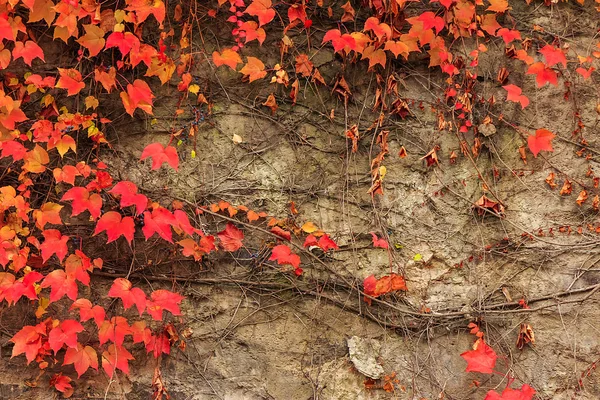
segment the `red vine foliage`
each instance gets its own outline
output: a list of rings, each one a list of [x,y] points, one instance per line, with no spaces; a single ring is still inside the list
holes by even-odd
[[[102,114],[102,105],[118,98],[125,114],[152,114],[156,98],[151,86],[175,82],[181,102],[192,105],[197,119],[172,134],[168,143],[152,143],[145,148],[139,159],[151,159],[149,170],[180,167],[177,143],[186,138],[195,138],[199,122],[211,113],[212,104],[193,72],[210,64],[236,71],[244,82],[268,81],[277,89],[261,103],[275,114],[283,101],[292,106],[301,98],[301,81],[309,81],[336,94],[346,105],[354,91],[341,70],[335,82],[326,82],[312,58],[319,51],[331,51],[346,64],[363,64],[377,80],[377,95],[372,109],[381,116],[372,124],[378,150],[371,163],[371,196],[383,196],[386,176],[385,157],[389,157],[387,131],[380,129],[387,118],[410,118],[412,107],[425,107],[401,96],[401,78],[393,68],[414,57],[427,58],[430,68],[444,74],[446,85],[436,103],[427,105],[437,115],[437,129],[456,134],[464,157],[479,152],[478,134],[503,120],[490,112],[479,125],[472,109],[478,104],[493,106],[497,98],[485,98],[476,91],[479,61],[491,44],[501,45],[515,69],[522,69],[538,87],[566,83],[571,65],[582,80],[591,79],[599,53],[575,54],[557,38],[526,33],[511,16],[511,4],[505,0],[365,1],[340,4],[324,1],[224,0],[166,5],[162,0],[127,0],[108,6],[94,0],[3,0],[0,18],[0,67],[4,71],[0,88],[0,143],[2,166],[0,237],[0,298],[9,308],[20,302],[30,306],[33,323],[18,328],[13,337],[12,357],[21,356],[45,370],[61,364],[63,372],[50,377],[50,384],[68,397],[73,391],[69,374],[83,375],[101,367],[111,379],[117,371],[128,374],[134,346],[142,346],[156,357],[169,353],[174,346],[185,347],[186,331],[179,329],[183,296],[173,288],[148,291],[125,277],[116,277],[106,295],[121,302],[121,313],[88,299],[80,288],[90,285],[91,277],[103,268],[103,259],[89,257],[84,250],[90,241],[121,242],[133,247],[135,243],[153,238],[197,261],[213,252],[236,252],[244,247],[246,225],[265,223],[273,243],[270,259],[288,273],[302,276],[301,258],[289,241],[300,237],[305,247],[336,251],[338,244],[309,221],[300,228],[288,219],[269,218],[265,213],[223,202],[198,208],[178,201],[166,206],[150,199],[136,183],[118,180],[101,160],[103,153],[112,147],[106,133],[112,121]],[[231,44],[203,55],[193,51],[190,45],[193,26],[211,18],[230,24]],[[364,281],[365,300],[408,289],[403,276],[392,273],[381,278],[369,277]],[[467,371],[492,373],[496,359],[495,351],[479,337],[473,350],[462,354],[468,363]],[[553,151],[552,141],[556,136],[545,126],[532,132],[515,126],[534,157]],[[498,83],[506,90],[506,99],[526,108],[533,102],[504,68],[498,72]],[[73,64],[47,69],[41,68],[53,46],[62,42],[75,51]],[[228,221],[219,232],[205,232],[195,218],[206,213],[225,216]],[[506,388],[502,394],[488,393],[487,399],[530,399],[535,391],[525,384],[520,390]],[[272,65],[259,57],[257,49],[267,41],[279,44],[280,61]],[[363,135],[354,125],[345,134],[354,153]],[[501,216],[501,200],[489,200],[477,209]],[[76,219],[94,226],[84,235],[68,233]],[[435,147],[423,159],[434,169],[440,161]],[[389,252],[388,241],[372,232],[374,246]],[[70,316],[62,318],[52,305],[65,302]],[[468,53],[454,44],[470,38]],[[588,199],[585,187],[576,201],[581,205]],[[467,142],[466,133],[473,135],[472,144]],[[529,157],[522,148],[523,162]],[[453,152],[449,162],[460,156]]]

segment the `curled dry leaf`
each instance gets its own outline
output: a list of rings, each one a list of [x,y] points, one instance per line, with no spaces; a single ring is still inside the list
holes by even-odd
[[[500,216],[504,215],[505,208],[502,203],[489,199],[487,196],[483,195],[474,203],[473,208],[479,215],[483,215],[489,212],[495,215]]]

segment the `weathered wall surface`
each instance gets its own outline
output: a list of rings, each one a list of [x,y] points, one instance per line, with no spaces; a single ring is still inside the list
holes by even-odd
[[[165,188],[152,193],[166,201],[171,195],[202,204],[223,200],[286,217],[290,200],[299,209],[298,222],[312,221],[334,237],[341,250],[321,256],[322,263],[303,253],[303,277],[284,274],[263,256],[268,244],[260,240],[244,254],[197,263],[178,261],[153,273],[185,272],[190,279],[179,282],[185,295],[184,316],[194,333],[186,351],[161,360],[163,378],[174,399],[483,399],[487,390],[506,387],[506,376],[465,373],[465,362],[459,355],[473,344],[466,325],[479,318],[490,345],[499,353],[498,369],[513,374],[517,386],[528,382],[542,399],[600,398],[600,377],[594,370],[579,386],[578,380],[600,355],[598,296],[600,286],[598,216],[588,202],[580,207],[575,201],[582,184],[592,189],[588,168],[597,169],[598,140],[597,87],[571,75],[570,99],[564,100],[565,86],[536,88],[532,78],[512,68],[511,80],[531,93],[532,106],[524,110],[517,104],[504,101],[504,93],[493,75],[504,62],[502,45],[489,44],[490,53],[482,55],[477,92],[496,97],[496,104],[475,104],[478,125],[487,114],[493,118],[497,133],[481,139],[479,155],[463,156],[456,134],[438,131],[436,114],[432,109],[442,79],[417,60],[395,65],[403,96],[409,103],[413,116],[386,121],[390,153],[385,159],[384,196],[370,198],[370,161],[379,150],[369,129],[373,121],[374,79],[361,64],[344,72],[354,91],[345,116],[344,104],[327,89],[305,81],[296,106],[284,103],[289,90],[262,82],[240,85],[239,74],[203,67],[197,78],[215,106],[195,137],[196,158],[189,156],[195,141],[190,138],[178,148],[183,158],[178,174],[163,170],[151,174],[137,160],[145,144],[168,141],[170,128],[188,125],[193,117],[189,109],[174,119],[177,97],[173,86],[156,87],[155,121],[115,117],[115,152],[107,159],[110,168],[144,188]],[[515,18],[522,26],[536,24],[578,46],[592,45],[598,18],[594,9],[562,4],[554,8],[538,7],[535,15],[513,4]],[[376,340],[381,347],[375,358],[387,375],[397,373],[395,392],[365,388],[365,377],[355,369],[349,358],[347,340],[353,336]],[[131,380],[123,377],[112,383],[107,398],[147,399],[155,360],[139,352]],[[367,275],[383,276],[391,270],[406,276],[409,291],[368,306],[356,290]],[[544,127],[557,134],[554,151],[523,162],[518,151],[525,139],[511,124],[529,131]],[[1,398],[30,398],[38,393],[16,385],[15,363],[3,353]],[[471,205],[484,194],[501,199],[506,207],[505,218],[478,215]],[[317,50],[313,60],[329,84],[342,72],[340,60]],[[533,326],[537,346],[517,349],[515,343],[521,323]],[[580,113],[591,158],[577,156],[580,149],[572,135]],[[354,123],[362,134],[358,152],[353,154],[343,132]],[[204,35],[206,49],[212,52],[215,37],[225,37],[224,29],[207,25]],[[100,374],[89,382],[91,397],[102,398],[107,379]],[[390,252],[372,247],[370,231],[389,237]],[[280,109],[273,115],[261,104],[272,91],[279,97]],[[440,165],[427,167],[421,158],[437,145]],[[572,196],[559,196],[558,190],[567,177],[574,185]],[[555,172],[558,189],[551,190],[544,181],[549,172]],[[278,54],[268,54],[275,42],[263,44],[266,59],[277,62]],[[523,297],[531,308],[524,310],[514,304]],[[240,145],[231,141],[234,133],[244,138]],[[459,155],[454,164],[448,158],[453,150]],[[402,145],[409,156],[397,156]],[[466,136],[470,148],[475,138]],[[558,228],[570,226],[571,234]],[[107,284],[97,277],[97,285]]]

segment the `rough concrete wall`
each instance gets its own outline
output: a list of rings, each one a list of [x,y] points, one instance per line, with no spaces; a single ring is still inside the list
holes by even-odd
[[[600,252],[598,234],[587,225],[597,226],[598,217],[588,204],[577,206],[578,181],[590,186],[588,167],[597,168],[597,88],[572,77],[571,98],[564,101],[565,86],[536,88],[531,77],[501,56],[502,44],[481,58],[479,93],[503,99],[504,93],[493,77],[501,65],[513,65],[511,79],[531,94],[532,106],[523,111],[517,103],[499,101],[494,105],[479,104],[474,107],[479,118],[503,116],[505,123],[495,122],[497,133],[482,139],[478,157],[459,156],[455,164],[449,162],[451,151],[461,154],[458,136],[437,130],[437,115],[432,110],[442,78],[417,60],[395,65],[402,80],[401,96],[409,101],[412,117],[388,120],[390,154],[385,158],[384,196],[370,198],[370,161],[378,150],[368,129],[377,116],[371,113],[375,92],[374,77],[360,64],[344,72],[354,91],[345,116],[344,104],[326,89],[303,81],[302,96],[294,108],[280,101],[280,109],[273,115],[260,105],[272,90],[282,99],[288,91],[263,82],[240,84],[238,73],[204,68],[197,77],[212,92],[213,112],[200,127],[196,140],[197,156],[191,159],[192,140],[178,147],[184,159],[177,175],[165,170],[149,174],[147,167],[137,162],[145,144],[167,141],[169,129],[192,120],[190,109],[177,119],[172,118],[177,99],[173,87],[157,87],[155,121],[115,118],[115,153],[107,156],[110,168],[122,177],[152,191],[166,202],[172,195],[204,204],[220,199],[269,211],[273,215],[287,216],[289,201],[297,203],[299,222],[312,221],[331,234],[342,249],[318,259],[303,253],[304,276],[296,279],[262,258],[267,244],[259,240],[244,254],[196,263],[176,262],[161,274],[185,273],[192,278],[179,282],[186,297],[183,314],[194,333],[186,351],[161,360],[164,381],[174,399],[482,399],[488,389],[504,388],[507,376],[464,373],[465,362],[459,355],[473,344],[466,325],[478,317],[491,345],[500,355],[497,368],[515,375],[517,384],[530,383],[542,399],[600,398],[599,374],[593,371],[580,388],[578,381],[600,354],[598,296]],[[550,32],[561,32],[574,47],[593,44],[596,11],[563,3],[554,9],[539,7],[534,15],[514,4],[514,17],[522,24],[538,24]],[[386,374],[396,373],[398,381],[394,393],[364,387],[365,378],[351,363],[346,340],[353,337],[376,340],[380,347],[373,355]],[[108,398],[146,399],[156,361],[139,351],[131,379],[120,377],[110,388]],[[386,275],[391,270],[406,275],[408,290],[405,294],[389,295],[368,307],[356,290],[367,275]],[[527,129],[546,128],[557,134],[554,152],[522,162],[517,148],[525,142],[510,123]],[[505,217],[479,216],[471,206],[484,192],[479,174],[506,206]],[[36,393],[15,386],[15,362],[2,357],[3,397],[32,398]],[[577,110],[586,126],[583,133],[595,155],[588,159],[578,156],[572,136]],[[322,50],[313,60],[329,84],[341,70],[341,62]],[[517,350],[515,343],[521,323],[529,323],[535,331],[536,346]],[[567,176],[574,184],[573,196],[561,196],[543,181],[549,172],[556,172],[559,187]],[[352,155],[344,131],[351,124],[357,124],[362,135],[358,152]],[[100,374],[86,382],[92,395],[102,398],[107,379]],[[391,252],[371,247],[370,231],[390,237]],[[420,159],[438,144],[440,165],[428,168]],[[266,43],[261,51],[275,63],[279,55],[268,53],[274,43]],[[532,307],[525,311],[514,304],[524,297]],[[215,25],[208,28],[217,37],[225,32]],[[243,137],[241,145],[232,142],[233,133]],[[407,148],[407,158],[398,157],[400,146]],[[575,231],[568,235],[558,229],[568,225]],[[208,51],[216,44],[204,35]],[[97,277],[97,287],[107,284]],[[465,137],[471,147],[473,135]],[[336,118],[328,118],[333,107]]]

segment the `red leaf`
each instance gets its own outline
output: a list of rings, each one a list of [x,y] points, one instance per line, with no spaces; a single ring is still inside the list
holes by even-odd
[[[591,75],[595,69],[594,67],[590,67],[587,70],[582,67],[578,67],[576,70],[577,73],[581,75],[584,79],[586,79],[590,78]]]
[[[74,278],[68,277],[64,270],[56,269],[48,274],[42,282],[40,287],[44,288],[51,287],[51,292],[49,297],[50,303],[60,299],[66,294],[72,301],[76,300],[78,292],[77,284]]]
[[[523,90],[516,85],[510,84],[502,87],[508,92],[507,96],[507,100],[520,103],[523,109],[529,105],[529,100],[526,96],[521,94]]]
[[[84,328],[78,321],[72,320],[65,320],[60,323],[60,325],[53,328],[48,335],[48,343],[55,354],[62,348],[64,344],[71,348],[76,348],[78,343],[77,340],[77,333],[83,332]]]
[[[521,39],[521,35],[520,31],[516,30],[510,30],[506,28],[501,28],[496,32],[496,36],[498,36],[502,37],[506,45],[510,43],[515,40],[519,40]]]
[[[312,234],[309,234],[305,240],[303,247],[318,246],[319,246],[317,238]]]
[[[35,326],[25,326],[9,340],[14,343],[14,345],[11,358],[19,355],[25,353],[28,364],[35,359],[39,351],[43,345],[43,339],[47,334],[47,328],[46,323],[42,322]]]
[[[325,34],[322,43],[327,43],[325,42],[331,41],[335,52],[339,52],[339,51],[344,49],[348,50],[356,50],[356,39],[349,34],[341,34],[340,30],[336,29],[331,29]]]
[[[100,327],[105,317],[105,312],[104,308],[98,305],[93,306],[90,300],[83,298],[76,300],[71,306],[70,310],[79,309],[80,317],[80,321],[83,322],[87,321],[93,318],[97,326]]]
[[[129,217],[122,217],[120,213],[113,211],[108,211],[98,221],[93,235],[96,235],[103,231],[106,231],[108,239],[107,243],[114,241],[123,235],[130,244],[133,239],[135,230],[135,224],[133,218]]]
[[[543,150],[553,152],[552,144],[552,140],[557,136],[551,132],[545,129],[539,129],[535,131],[535,135],[530,135],[528,138],[528,146],[530,150],[534,155],[537,158],[538,153]]]
[[[179,305],[184,298],[184,297],[176,293],[166,290],[160,289],[155,291],[151,295],[151,300],[148,301],[147,312],[151,315],[154,320],[162,320],[163,310],[169,311],[174,315],[181,315]]]
[[[332,249],[334,250],[338,250],[339,248],[337,244],[326,234],[324,234],[319,238],[317,246],[318,245],[324,252],[326,252]]]
[[[106,49],[118,47],[120,51],[123,56],[127,55],[132,49],[136,49],[136,51],[139,51],[140,45],[140,40],[133,33],[129,32],[112,32],[108,37],[106,41]]]
[[[129,369],[128,360],[134,360],[134,358],[123,346],[111,344],[108,348],[102,355],[102,367],[109,377],[111,379],[118,368],[120,370],[127,375],[129,374]]]
[[[526,384],[523,384],[521,388],[517,390],[518,389],[505,388],[501,395],[491,389],[487,394],[484,400],[532,400],[536,392],[533,388]]]
[[[96,351],[90,346],[84,346],[78,343],[76,347],[71,347],[67,349],[64,357],[64,361],[62,365],[68,365],[73,364],[77,373],[79,379],[90,367],[98,371],[98,357]]]
[[[68,376],[64,376],[61,374],[54,374],[52,378],[50,379],[49,383],[50,387],[54,387],[58,391],[62,393],[64,398],[69,398],[73,393],[73,389],[71,383],[72,379]]]
[[[72,206],[72,216],[75,216],[85,211],[89,211],[92,217],[96,219],[100,216],[103,202],[101,196],[95,193],[90,195],[89,191],[86,188],[77,186],[70,189],[65,193],[61,199],[61,201],[72,201],[71,208]]]
[[[288,241],[291,241],[291,234],[290,232],[285,230],[278,226],[276,226],[271,229],[271,233],[272,233]]]
[[[169,339],[166,334],[161,334],[157,336],[150,336],[146,344],[146,349],[147,353],[153,352],[155,358],[158,358],[162,353],[166,354],[170,354],[171,344]]]
[[[287,264],[291,265],[295,268],[299,268],[300,262],[300,257],[296,254],[292,253],[291,249],[287,245],[278,245],[273,248],[271,256],[269,259],[271,261],[277,261],[278,265],[282,265]]]
[[[147,208],[148,200],[146,196],[142,194],[138,194],[138,189],[136,185],[132,182],[128,181],[120,181],[108,192],[112,194],[120,196],[120,204],[121,208],[127,207],[135,204],[136,210],[136,214],[140,214]]]
[[[437,35],[445,26],[445,22],[443,18],[435,15],[435,13],[429,11],[421,14],[416,20],[423,22],[423,30],[427,30],[433,28],[435,28]]]
[[[147,240],[156,233],[165,240],[172,243],[172,237],[171,226],[178,226],[179,224],[177,220],[170,211],[162,207],[157,207],[152,212],[146,211],[144,213],[144,225],[142,229],[144,235]]]
[[[44,61],[44,54],[42,50],[35,42],[29,40],[25,42],[15,42],[15,46],[12,53],[13,55],[13,59],[15,60],[22,57],[25,63],[30,66],[33,59],[38,58]]]
[[[564,52],[560,49],[550,45],[546,45],[538,51],[543,54],[546,60],[546,66],[551,67],[561,62],[566,69],[567,61]]]
[[[478,339],[474,345],[474,350],[470,350],[465,352],[460,355],[467,363],[466,372],[477,372],[491,374],[495,365],[497,358],[495,351],[484,342],[483,339]]]
[[[54,254],[56,254],[57,258],[62,262],[68,251],[67,243],[70,236],[62,235],[60,231],[53,229],[43,230],[44,241],[40,247],[42,256],[43,264]]]
[[[179,161],[176,149],[172,146],[167,146],[165,149],[161,143],[153,143],[145,147],[142,153],[141,158],[142,161],[150,156],[152,159],[152,165],[151,169],[156,170],[160,168],[162,164],[166,162],[173,168],[177,171]]]
[[[59,73],[60,77],[55,87],[65,89],[67,90],[67,95],[70,96],[78,94],[85,86],[85,83],[82,82],[82,78],[81,74],[78,70],[72,69],[68,69],[58,68]]]
[[[373,244],[374,247],[378,247],[387,249],[389,246],[388,242],[383,238],[378,238],[376,234],[374,232],[370,232],[372,236]]]
[[[384,276],[378,279],[377,279],[372,275],[366,278],[363,283],[364,291],[365,294],[374,297],[378,297],[385,294],[395,291],[400,290],[405,291],[407,290],[406,283],[403,277],[394,273]]]
[[[132,283],[128,280],[124,278],[116,278],[113,283],[108,293],[108,297],[116,297],[121,298],[125,309],[129,309],[134,304],[135,304],[141,317],[146,307],[146,294],[139,288],[132,288]]]
[[[130,335],[132,333],[129,325],[126,318],[119,316],[117,316],[110,319],[110,321],[106,320],[100,325],[98,333],[99,341],[101,345],[105,343],[109,340],[116,344],[118,346],[122,345],[124,340],[125,336]]]
[[[219,238],[220,242],[220,246],[225,250],[231,252],[240,249],[243,245],[242,241],[244,238],[243,232],[236,227],[232,223],[227,223],[226,228],[222,231],[217,234]]]
[[[546,83],[550,83],[553,85],[557,86],[557,76],[556,72],[551,69],[546,67],[544,63],[538,62],[531,65],[528,69],[527,74],[536,74],[536,82],[538,87],[543,87]]]

